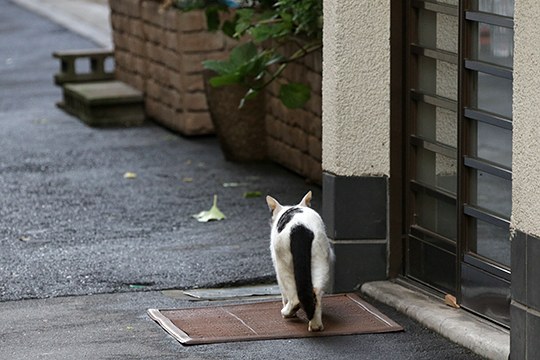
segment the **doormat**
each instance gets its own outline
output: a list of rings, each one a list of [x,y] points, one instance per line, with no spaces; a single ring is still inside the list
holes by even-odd
[[[321,332],[308,332],[308,321],[303,310],[299,310],[296,318],[288,319],[282,319],[280,312],[282,305],[281,300],[276,300],[242,304],[213,306],[164,310],[149,309],[148,314],[154,320],[167,332],[184,345],[191,345],[256,340],[282,339],[377,333],[403,331],[402,327],[384,315],[371,305],[367,303],[355,294],[348,294],[328,295],[323,298],[323,322],[325,329]]]

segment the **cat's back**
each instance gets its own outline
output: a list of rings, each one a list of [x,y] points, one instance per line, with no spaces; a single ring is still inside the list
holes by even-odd
[[[278,216],[277,220],[274,225],[273,228],[275,235],[279,235],[283,234],[288,236],[292,228],[300,226],[309,229],[315,234],[324,233],[324,224],[319,214],[314,210],[308,207],[302,206],[292,206],[284,209]]]

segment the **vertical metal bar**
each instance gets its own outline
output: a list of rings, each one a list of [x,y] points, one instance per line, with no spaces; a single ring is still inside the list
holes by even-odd
[[[467,238],[469,234],[468,224],[463,205],[468,201],[469,189],[469,175],[464,163],[464,156],[469,153],[469,124],[467,119],[464,115],[464,108],[469,105],[470,95],[470,82],[468,70],[464,68],[465,59],[468,57],[470,48],[470,35],[469,26],[465,17],[465,13],[468,9],[470,5],[470,0],[460,0],[459,5],[459,36],[458,59],[458,165],[458,186],[456,214],[458,221],[458,229],[456,265],[456,291],[458,302],[462,302],[461,281],[461,268],[462,260],[467,248]]]
[[[406,143],[404,138],[405,106],[405,101],[403,96],[405,89],[406,66],[404,61],[407,56],[405,52],[406,34],[406,3],[401,0],[391,0],[391,50],[391,94],[390,115],[391,119],[390,150],[391,155],[390,162],[390,179],[389,190],[390,194],[389,211],[389,239],[390,243],[389,264],[389,277],[394,278],[404,273],[404,263],[405,249],[403,236],[405,232],[404,221],[404,190],[405,159],[403,155],[403,147]]]
[[[405,140],[403,145],[404,163],[404,182],[403,186],[405,207],[404,210],[404,223],[403,232],[406,244],[404,253],[405,263],[405,273],[407,276],[409,264],[406,257],[408,252],[408,240],[409,229],[413,221],[414,215],[413,213],[415,208],[413,195],[410,186],[411,173],[413,173],[412,168],[414,161],[412,147],[408,140],[412,131],[413,107],[410,89],[414,86],[414,79],[415,73],[413,69],[415,61],[411,52],[411,43],[416,39],[417,11],[412,5],[412,0],[406,1],[405,30],[405,85],[404,98],[405,102],[404,135]]]

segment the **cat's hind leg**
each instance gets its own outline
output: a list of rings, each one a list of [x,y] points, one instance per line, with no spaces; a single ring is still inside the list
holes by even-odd
[[[301,308],[300,302],[296,293],[296,289],[294,284],[287,283],[289,284],[285,285],[282,291],[282,298],[286,300],[284,300],[284,305],[281,311],[281,315],[285,318],[295,318],[297,311]]]
[[[300,307],[300,303],[296,291],[296,287],[292,259],[290,252],[282,251],[276,251],[275,260],[275,265],[276,275],[281,293],[282,297],[283,307],[280,314],[285,318],[291,318],[296,316],[296,313]]]
[[[322,289],[314,288],[314,291],[316,299],[315,310],[313,318],[309,321],[308,327],[308,331],[323,331],[324,327],[322,321],[322,296],[323,292]]]
[[[301,308],[299,301],[296,302],[296,305],[294,301],[288,301],[286,305],[282,308],[281,313],[284,319],[285,318],[292,318],[296,317],[296,316],[297,311]]]
[[[296,287],[294,281],[294,277],[286,273],[283,272],[278,275],[280,279],[280,288],[282,295],[283,307],[281,311],[281,315],[285,318],[292,318],[296,316],[296,312],[300,309],[300,302],[296,293]]]

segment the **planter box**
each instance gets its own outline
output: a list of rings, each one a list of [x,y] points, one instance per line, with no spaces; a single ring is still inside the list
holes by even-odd
[[[184,135],[200,135],[214,133],[204,90],[202,60],[226,58],[236,42],[219,33],[207,33],[205,16],[203,11],[181,12],[172,8],[160,14],[159,7],[162,1],[140,0],[110,0],[116,67],[116,77],[142,91],[144,95],[147,114],[163,125]],[[277,97],[279,86],[274,83],[265,94],[266,106],[265,126],[267,133],[267,157],[320,185],[322,177],[321,157],[322,151],[321,139],[322,131],[321,110],[322,52],[316,52],[291,65],[282,75],[282,80],[309,82],[312,88],[312,98],[303,109],[291,110],[283,106]]]
[[[206,20],[203,11],[195,11],[184,13],[171,8],[161,13],[159,8],[162,1],[140,0],[115,0],[110,2],[111,10],[111,19],[115,49],[116,78],[130,84],[144,93],[146,113],[157,122],[182,135],[202,135],[214,133],[204,92],[201,60],[226,58],[229,50],[235,44],[220,33],[211,33],[206,30]]]

